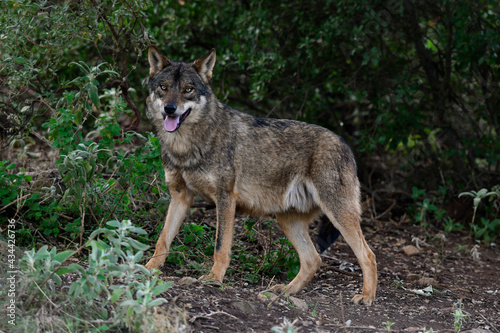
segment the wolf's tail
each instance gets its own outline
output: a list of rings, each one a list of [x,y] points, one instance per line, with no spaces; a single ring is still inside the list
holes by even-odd
[[[319,231],[317,239],[317,243],[321,254],[328,249],[335,241],[340,235],[340,233],[334,226],[331,222],[326,215],[322,215],[319,226]]]

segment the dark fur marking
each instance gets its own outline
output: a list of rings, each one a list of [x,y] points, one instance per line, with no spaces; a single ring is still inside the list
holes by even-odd
[[[342,168],[337,163],[337,173],[339,181],[342,186],[344,185]]]
[[[231,141],[230,139],[227,149],[227,164],[228,166],[232,166],[233,165],[234,157],[235,146],[234,143],[234,136]]]
[[[222,242],[223,234],[222,228],[219,228],[218,235],[217,233],[216,240],[216,251],[219,252],[222,246]]]
[[[181,63],[179,63],[175,71],[174,76],[174,82],[176,82],[180,84],[181,70],[183,66],[183,64]]]
[[[268,126],[272,127],[276,129],[285,130],[289,125],[287,121],[275,119],[269,119],[265,118],[255,117],[254,119],[255,123],[254,121],[255,126],[260,127],[264,127]]]
[[[317,240],[317,244],[321,254],[330,247],[340,235],[340,232],[336,229],[328,218],[324,215],[322,215],[319,227],[318,235]]]

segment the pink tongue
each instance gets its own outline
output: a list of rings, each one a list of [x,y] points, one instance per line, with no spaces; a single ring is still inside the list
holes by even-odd
[[[165,118],[164,125],[164,129],[169,132],[175,131],[179,122],[179,116],[168,116]]]

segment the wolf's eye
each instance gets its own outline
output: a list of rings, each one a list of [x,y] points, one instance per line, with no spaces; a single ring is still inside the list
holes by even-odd
[[[190,93],[195,89],[191,87],[186,87],[188,88],[185,88],[184,92],[186,93]]]
[[[165,85],[160,85],[160,88],[163,90],[167,90],[167,86]]]

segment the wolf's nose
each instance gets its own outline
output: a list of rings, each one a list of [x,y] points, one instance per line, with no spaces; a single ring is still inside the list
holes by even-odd
[[[175,113],[177,108],[175,104],[165,104],[164,109],[167,115],[169,115]]]

